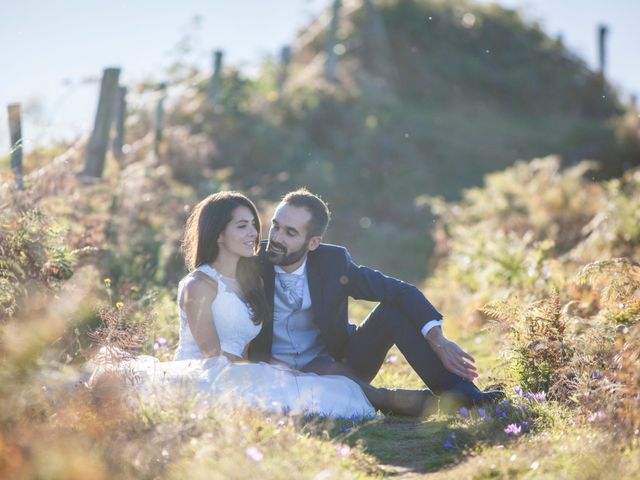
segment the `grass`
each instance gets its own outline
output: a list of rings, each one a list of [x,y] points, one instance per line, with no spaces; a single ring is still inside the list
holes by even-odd
[[[486,449],[479,455],[470,453],[466,460],[429,476],[429,478],[470,478],[477,479],[500,478],[542,478],[546,479],[565,478],[595,479],[608,478],[632,479],[636,477],[639,467],[637,450],[628,450],[624,448],[610,448],[616,442],[612,437],[597,430],[585,428],[556,429],[516,441],[508,445],[498,444]]]

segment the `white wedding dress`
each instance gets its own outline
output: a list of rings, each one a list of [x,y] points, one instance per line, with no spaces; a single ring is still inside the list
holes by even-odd
[[[107,371],[124,374],[143,397],[165,395],[172,390],[193,391],[203,394],[210,401],[232,406],[252,407],[274,412],[353,418],[369,418],[375,416],[375,410],[358,385],[347,377],[332,375],[323,376],[299,372],[285,366],[262,363],[233,363],[224,355],[204,359],[190,331],[184,310],[180,309],[180,343],[173,362],[161,362],[152,356],[143,356],[122,360],[116,363],[98,359],[95,376]],[[218,292],[211,306],[215,325],[220,341],[222,351],[241,357],[248,343],[260,332],[261,325],[256,325],[251,321],[249,308],[225,282],[224,278],[211,267],[205,265],[197,269],[218,282]],[[185,279],[180,282],[178,293],[180,299]]]

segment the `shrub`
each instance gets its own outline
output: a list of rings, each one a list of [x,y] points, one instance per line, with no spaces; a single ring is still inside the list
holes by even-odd
[[[0,305],[3,309],[0,313],[0,320],[13,317],[24,302],[39,303],[43,294],[59,289],[61,282],[71,277],[80,254],[87,253],[91,249],[73,249],[68,246],[66,237],[67,229],[50,217],[37,209],[32,209],[23,213],[7,210],[0,215]]]
[[[515,298],[494,302],[484,307],[484,312],[491,317],[501,322],[507,326],[510,340],[510,348],[515,355],[514,363],[520,382],[525,389],[532,391],[548,391],[559,379],[560,374],[567,366],[574,352],[574,348],[566,333],[567,325],[558,294],[554,293],[548,298],[531,303],[523,308]]]

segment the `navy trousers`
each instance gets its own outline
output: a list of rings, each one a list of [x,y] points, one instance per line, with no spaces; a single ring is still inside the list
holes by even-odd
[[[430,345],[422,335],[419,328],[397,307],[380,303],[356,329],[350,336],[345,357],[342,361],[352,369],[359,378],[368,383],[375,377],[383,363],[390,348],[395,344],[415,371],[428,387],[437,394],[450,388],[463,379],[459,376],[446,369]]]

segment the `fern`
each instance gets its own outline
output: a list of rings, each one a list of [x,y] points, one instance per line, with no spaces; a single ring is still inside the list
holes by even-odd
[[[631,309],[631,316],[637,314],[638,306],[640,299],[640,265],[627,258],[616,258],[610,260],[595,262],[585,265],[576,276],[576,283],[581,286],[589,286],[599,290],[601,300],[605,307],[609,309],[615,317],[621,318],[621,313]]]
[[[0,256],[0,277],[11,278],[14,280],[17,280],[25,277],[25,273],[21,266],[19,262],[12,258],[3,256]]]
[[[499,320],[508,327],[508,333],[510,338],[511,350],[514,355],[515,368],[523,386],[532,390],[547,390],[558,381],[564,368],[573,354],[574,347],[565,334],[566,328],[565,314],[558,293],[554,291],[548,298],[533,302],[524,307],[519,302],[517,297],[513,296],[505,300],[493,301],[481,310],[490,317]]]
[[[481,310],[484,314],[495,320],[501,320],[507,323],[521,321],[524,317],[525,312],[518,301],[517,297],[513,296],[505,299],[494,301],[484,306]]]
[[[10,318],[16,315],[22,302],[29,294],[26,284],[31,284],[35,289],[39,285],[47,289],[58,289],[63,281],[72,276],[79,257],[95,249],[73,249],[68,246],[67,229],[37,208],[25,212],[13,211],[3,211],[0,220],[0,303],[1,308],[0,319]]]

